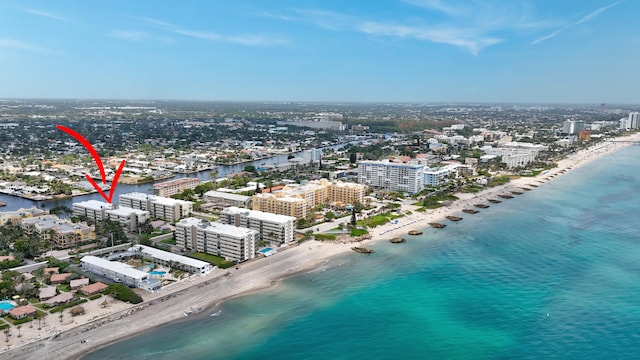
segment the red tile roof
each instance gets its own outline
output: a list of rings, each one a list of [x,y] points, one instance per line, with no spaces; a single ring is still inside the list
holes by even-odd
[[[25,306],[20,306],[13,309],[9,311],[10,315],[16,318],[20,318],[32,314],[36,314],[37,310],[34,306],[30,305],[23,305]]]
[[[51,283],[59,282],[63,282],[66,281],[67,278],[71,276],[71,273],[64,273],[60,274],[52,274],[50,278]]]
[[[84,286],[80,289],[80,291],[86,294],[92,294],[97,293],[104,290],[108,288],[106,284],[99,282],[96,283]]]

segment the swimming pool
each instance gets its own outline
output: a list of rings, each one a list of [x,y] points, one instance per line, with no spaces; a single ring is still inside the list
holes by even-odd
[[[258,251],[266,257],[274,254],[278,252],[277,251],[269,247],[270,248],[265,248],[261,250]]]
[[[151,272],[147,272],[151,275],[156,275],[163,276],[167,273],[164,271],[149,271]]]
[[[11,310],[16,306],[15,302],[7,300],[2,300],[4,301],[0,301],[0,310],[7,312]]]

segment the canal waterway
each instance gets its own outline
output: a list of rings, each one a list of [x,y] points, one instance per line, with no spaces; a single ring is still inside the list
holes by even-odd
[[[10,195],[0,194],[0,202],[6,203],[6,206],[0,207],[0,211],[9,211],[24,208],[38,207],[49,209],[58,206],[65,206],[71,208],[74,202],[86,201],[91,199],[98,200],[104,200],[100,194],[96,193],[92,193],[67,199],[40,201],[36,201]],[[246,166],[251,165],[257,167],[287,163],[289,154],[282,154],[270,157],[242,163],[230,165],[219,165],[216,169],[187,174],[177,173],[172,179],[187,177],[197,177],[202,181],[212,180],[211,172],[217,171],[217,177],[223,177],[230,174],[243,171]],[[153,182],[149,183],[132,185],[128,184],[118,184],[115,190],[114,200],[116,200],[120,194],[135,192],[139,192],[153,194]],[[323,148],[320,150],[337,150],[349,144],[350,143],[344,143]],[[296,157],[304,157],[304,151],[300,151],[291,154]],[[166,179],[156,182],[169,181]]]

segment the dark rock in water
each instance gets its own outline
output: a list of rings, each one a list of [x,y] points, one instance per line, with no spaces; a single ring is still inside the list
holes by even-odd
[[[374,252],[373,250],[368,248],[362,247],[352,247],[352,250],[359,253],[370,254]]]

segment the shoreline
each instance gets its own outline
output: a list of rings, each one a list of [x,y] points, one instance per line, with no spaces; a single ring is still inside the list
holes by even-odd
[[[55,339],[36,340],[1,352],[14,359],[29,359],[41,356],[78,359],[90,352],[100,349],[122,340],[174,322],[189,320],[182,314],[192,308],[195,318],[213,310],[225,301],[279,286],[285,279],[316,268],[337,255],[352,252],[351,247],[355,244],[369,245],[396,237],[406,237],[409,230],[417,229],[428,230],[431,222],[438,222],[475,204],[486,202],[490,198],[526,187],[530,184],[540,185],[551,181],[561,175],[612,153],[631,144],[613,142],[623,140],[640,141],[640,132],[628,136],[609,140],[594,147],[588,148],[559,161],[557,167],[533,177],[518,178],[503,185],[486,189],[474,194],[462,193],[450,206],[422,212],[413,211],[417,207],[405,204],[406,208],[412,210],[411,215],[400,218],[400,224],[387,224],[371,229],[372,238],[359,243],[355,242],[336,243],[311,241],[279,251],[276,255],[241,264],[239,270],[230,270],[231,276],[225,276],[227,270],[217,269],[205,276],[193,277],[172,285],[164,291],[145,297],[145,302],[137,305],[129,305],[121,310],[89,322],[66,329]]]

